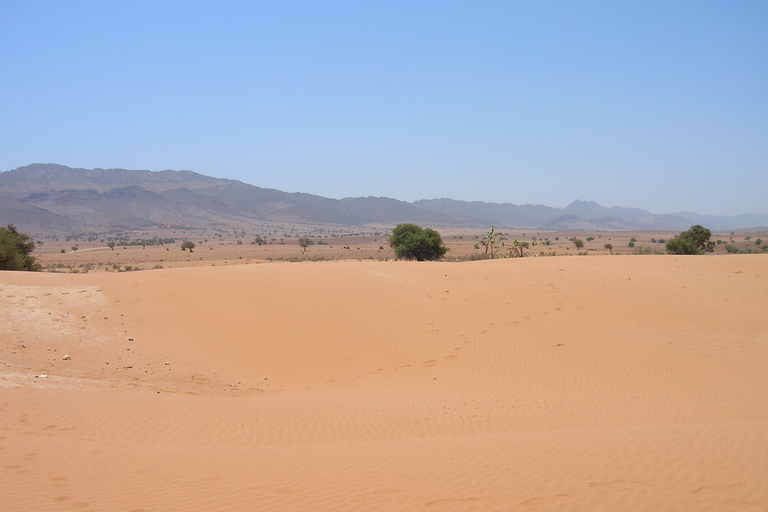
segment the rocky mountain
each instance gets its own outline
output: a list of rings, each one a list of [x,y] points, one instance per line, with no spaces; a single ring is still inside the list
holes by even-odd
[[[688,212],[682,212],[667,214],[655,214],[640,209],[615,206],[608,208],[591,201],[577,200],[562,209],[539,205],[522,205],[459,201],[450,199],[416,200],[415,206],[449,215],[483,219],[488,224],[499,226],[548,230],[581,230],[590,231],[613,230],[685,230],[696,224],[701,224],[715,230],[732,230],[768,226],[768,215],[752,214],[733,216],[722,216],[704,215]]]
[[[304,193],[290,193],[255,186],[232,180],[209,177],[189,171],[162,171],[158,172],[118,169],[76,169],[54,164],[33,164],[0,174],[0,220],[2,224],[12,223],[23,229],[43,230],[112,229],[134,229],[155,226],[197,227],[216,225],[225,226],[258,221],[277,221],[343,225],[392,224],[411,222],[445,225],[467,225],[474,221],[418,208],[410,203],[393,199],[369,197],[365,198],[331,199]]]
[[[70,231],[147,228],[154,226],[194,227],[213,226],[231,226],[250,222],[271,221],[359,226],[366,225],[393,225],[403,222],[434,225],[523,228],[550,230],[625,230],[662,229],[683,230],[698,222],[717,231],[768,225],[768,215],[710,216],[686,212],[659,215],[635,208],[605,207],[591,201],[576,201],[563,209],[540,205],[522,205],[459,201],[450,199],[421,200],[412,203],[384,197],[362,197],[337,200],[304,193],[290,193],[255,186],[234,180],[215,178],[188,171],[150,171],[115,169],[77,169],[55,164],[35,164],[0,173],[0,225],[11,223],[26,231]]]

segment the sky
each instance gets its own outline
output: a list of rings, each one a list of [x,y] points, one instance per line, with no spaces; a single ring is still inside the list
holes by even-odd
[[[768,1],[705,1],[350,1],[34,1],[0,0],[0,172],[35,163],[56,163],[79,168],[182,169],[290,192],[304,192],[330,197],[384,196],[408,201],[437,198],[563,207],[577,199],[666,213],[684,211],[712,214],[768,213]]]

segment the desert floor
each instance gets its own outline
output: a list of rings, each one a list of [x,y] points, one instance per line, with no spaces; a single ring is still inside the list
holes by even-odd
[[[280,236],[270,239],[266,245],[255,244],[255,229],[250,233],[232,230],[164,230],[124,232],[121,236],[135,243],[155,237],[175,241],[164,245],[134,245],[119,243],[111,250],[106,244],[114,240],[115,234],[51,235],[47,237],[36,237],[38,246],[34,254],[46,271],[80,273],[94,271],[118,272],[181,267],[235,265],[257,263],[355,260],[385,261],[394,259],[395,255],[388,243],[389,232],[385,227],[380,230],[357,233],[329,230],[321,231],[306,229],[302,231],[295,225],[286,225],[263,236]],[[668,231],[636,231],[597,232],[579,231],[561,232],[518,230],[505,232],[505,244],[508,249],[516,238],[530,245],[525,251],[527,256],[626,255],[665,255],[665,242],[679,233]],[[457,228],[439,228],[448,251],[447,261],[466,261],[488,255],[482,242],[488,230]],[[729,249],[734,252],[768,254],[768,232],[756,230],[751,232],[729,233],[713,233],[714,255],[726,255]],[[298,244],[298,236],[309,237],[315,243],[304,251]],[[192,252],[181,249],[182,240],[189,240],[197,245]],[[570,239],[580,239],[584,245],[580,250]]]
[[[597,511],[766,511],[768,500],[768,255],[681,257],[677,256],[595,256],[457,262],[345,261],[200,266],[127,272],[51,273],[0,273],[0,493],[3,511],[364,511],[368,510]]]

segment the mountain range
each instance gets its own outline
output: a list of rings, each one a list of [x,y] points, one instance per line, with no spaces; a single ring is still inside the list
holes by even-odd
[[[154,171],[115,169],[78,169],[56,164],[33,164],[0,173],[0,224],[13,224],[27,232],[144,229],[156,226],[190,227],[230,226],[269,221],[355,226],[372,225],[390,226],[403,222],[441,226],[464,226],[517,228],[553,230],[682,230],[699,223],[713,230],[729,230],[768,226],[768,215],[752,214],[733,216],[714,216],[685,212],[654,214],[640,209],[602,206],[594,202],[577,200],[563,209],[540,205],[520,205],[438,199],[419,200],[412,203],[384,197],[365,197],[334,199],[303,193],[289,193],[247,184],[240,181],[210,177],[189,171]]]

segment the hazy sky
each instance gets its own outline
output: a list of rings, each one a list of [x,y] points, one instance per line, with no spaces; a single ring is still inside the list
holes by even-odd
[[[658,213],[686,210],[714,214],[768,213],[768,2],[758,1],[452,2],[281,1],[249,2],[148,1],[0,1],[0,171],[38,162],[88,168],[183,169],[291,192],[302,191],[334,198],[375,195],[407,200],[446,197],[457,199],[565,206],[575,199],[594,200],[606,206],[640,207]]]

